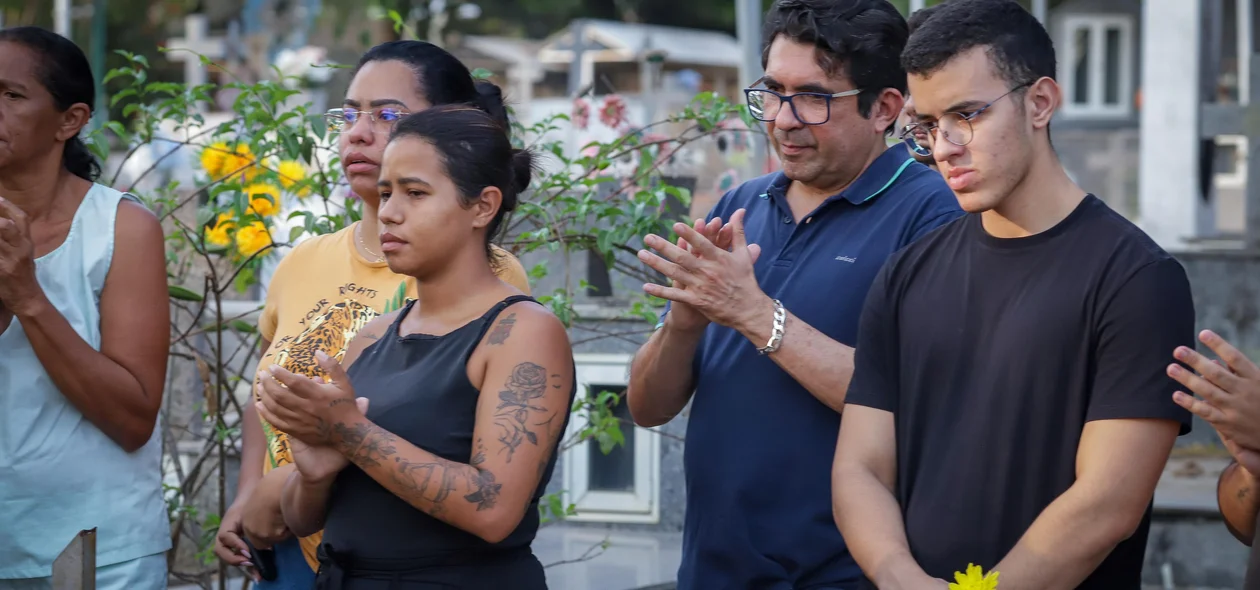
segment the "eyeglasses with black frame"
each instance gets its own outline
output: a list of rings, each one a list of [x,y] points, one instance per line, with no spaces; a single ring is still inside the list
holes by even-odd
[[[402,109],[390,107],[385,107],[369,111],[360,111],[349,108],[337,108],[329,109],[324,116],[328,130],[334,133],[339,133],[347,130],[355,125],[361,116],[368,116],[373,132],[383,132],[391,130],[393,125],[410,113]]]
[[[930,156],[932,146],[937,139],[938,130],[945,140],[957,146],[967,146],[974,137],[973,120],[986,111],[999,101],[1017,91],[1031,86],[1034,82],[1026,82],[1015,87],[976,110],[969,113],[955,112],[947,112],[935,122],[912,123],[902,128],[899,137],[913,152],[921,156]]]
[[[830,118],[830,108],[833,99],[859,95],[863,89],[855,89],[831,94],[814,92],[803,92],[787,95],[780,94],[769,89],[748,87],[744,89],[750,114],[757,120],[764,122],[774,122],[780,113],[782,106],[786,103],[800,122],[806,125],[819,125],[827,123]],[[751,86],[759,85],[760,79]]]

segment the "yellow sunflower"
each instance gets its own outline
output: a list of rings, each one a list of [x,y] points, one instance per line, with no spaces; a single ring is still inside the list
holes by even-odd
[[[255,221],[250,224],[239,229],[236,233],[236,241],[238,252],[244,257],[249,257],[269,246],[273,243],[270,233],[266,225],[259,221]]]
[[[207,227],[206,232],[206,241],[217,246],[228,246],[233,242],[229,233],[235,226],[231,213],[220,213],[212,226]]]
[[[969,564],[965,575],[959,572],[955,572],[955,577],[956,583],[949,583],[949,590],[997,590],[999,572],[994,571],[984,574],[980,565]]]
[[[277,166],[277,171],[282,188],[287,190],[291,189],[305,179],[306,175],[306,171],[304,166],[300,162],[292,160],[281,161]],[[297,193],[299,197],[305,196],[310,193],[306,187],[302,187]]]
[[[280,190],[276,186],[266,183],[256,183],[248,186],[245,190],[250,202],[247,214],[254,214],[264,217],[271,217],[280,212]]]

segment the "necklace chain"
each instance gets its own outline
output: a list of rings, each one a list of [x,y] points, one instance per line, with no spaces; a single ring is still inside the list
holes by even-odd
[[[377,254],[367,247],[362,237],[362,224],[360,223],[356,228],[356,236],[360,245],[364,251],[375,258],[374,262],[383,262],[384,260],[383,254]]]

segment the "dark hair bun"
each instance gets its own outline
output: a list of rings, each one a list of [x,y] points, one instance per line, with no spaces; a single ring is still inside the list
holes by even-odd
[[[513,187],[515,191],[509,203],[506,198],[502,206],[507,211],[515,210],[519,195],[527,190],[531,182],[535,166],[535,158],[533,152],[528,149],[514,149],[512,155]]]
[[[502,92],[498,86],[490,82],[479,80],[476,84],[477,95],[474,104],[486,112],[508,132],[510,132],[510,123]]]

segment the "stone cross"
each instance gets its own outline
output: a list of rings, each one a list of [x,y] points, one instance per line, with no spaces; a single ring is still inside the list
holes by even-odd
[[[184,81],[189,88],[207,83],[207,73],[200,60],[199,54],[213,60],[222,59],[227,56],[227,45],[224,38],[208,36],[208,18],[203,14],[190,14],[185,19],[185,37],[169,39],[167,46],[169,51],[167,59],[184,62]]]

